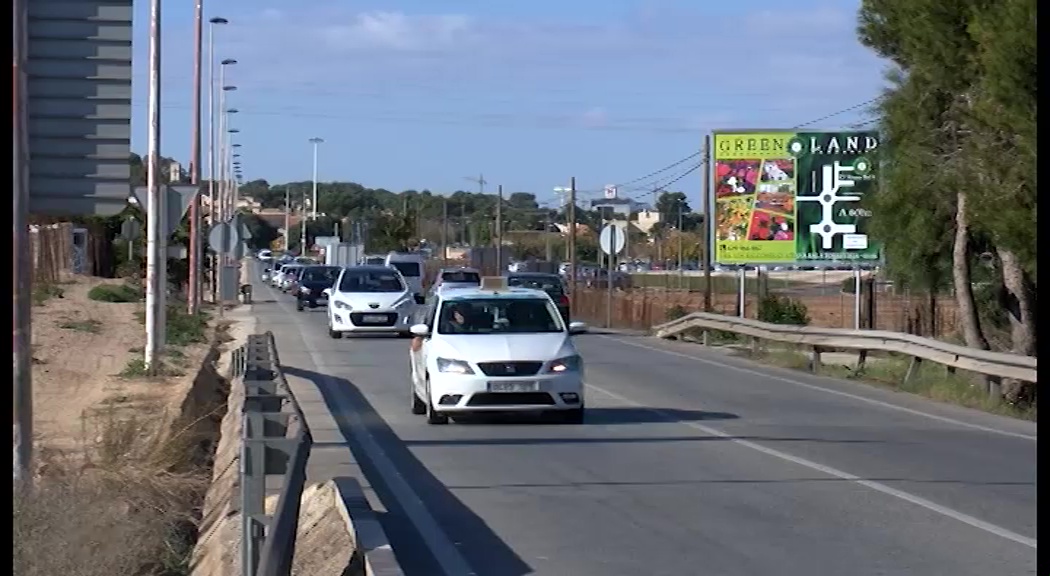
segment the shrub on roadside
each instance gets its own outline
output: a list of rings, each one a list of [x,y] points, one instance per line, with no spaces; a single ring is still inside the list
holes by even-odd
[[[759,301],[758,318],[761,321],[775,324],[794,325],[808,325],[810,320],[808,316],[808,309],[802,302],[788,297],[782,297],[774,295],[770,295]]]
[[[143,296],[141,292],[133,286],[126,284],[100,284],[90,289],[88,293],[88,298],[95,301],[115,303],[126,303],[137,302],[141,300]]]

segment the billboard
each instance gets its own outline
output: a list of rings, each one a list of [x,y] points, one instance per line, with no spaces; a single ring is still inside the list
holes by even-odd
[[[29,161],[30,213],[40,215],[114,215],[125,209],[131,192],[130,157],[132,78],[132,0],[29,0],[27,8],[27,99]]]
[[[875,131],[800,132],[791,131],[714,132],[712,140],[714,225],[712,229],[715,263],[723,265],[778,264],[823,265],[873,265],[881,262],[882,248],[866,234],[871,213],[860,202],[864,195],[875,192],[877,183],[877,159],[880,137]]]

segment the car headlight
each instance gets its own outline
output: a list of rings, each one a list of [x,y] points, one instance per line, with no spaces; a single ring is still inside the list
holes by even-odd
[[[474,372],[467,362],[461,360],[457,360],[442,358],[437,358],[436,362],[439,372],[466,375],[472,375]]]
[[[337,309],[350,310],[352,309],[350,305],[342,301],[335,301],[333,306]]]
[[[573,372],[579,372],[582,365],[582,358],[578,355],[573,355],[551,361],[548,367],[548,372],[554,373]]]

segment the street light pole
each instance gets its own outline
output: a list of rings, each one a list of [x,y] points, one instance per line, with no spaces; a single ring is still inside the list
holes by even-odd
[[[312,215],[311,219],[316,220],[318,216],[317,206],[318,202],[318,148],[319,144],[324,142],[323,138],[314,137],[309,140],[313,146],[313,159],[312,182],[312,196],[311,207]]]
[[[160,179],[160,168],[161,116],[160,112],[161,84],[161,0],[151,0],[150,12],[149,71],[148,106],[148,159],[147,182],[148,189],[147,216],[146,292],[144,365],[148,373],[157,371],[161,351],[163,347],[163,315],[165,308],[165,283],[166,261],[164,206],[164,191]]]
[[[215,67],[216,59],[214,43],[214,33],[216,26],[227,24],[229,20],[219,17],[210,18],[208,47],[209,69],[208,112],[209,120],[208,129],[209,183],[208,192],[209,196],[208,225],[213,226],[218,222],[217,215],[216,181],[217,177],[217,134],[215,101],[216,97],[216,80]],[[218,256],[213,254],[210,273],[209,286],[213,303],[217,301],[217,292]]]

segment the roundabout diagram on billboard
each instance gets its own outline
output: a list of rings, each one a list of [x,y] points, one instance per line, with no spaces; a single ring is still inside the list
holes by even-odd
[[[810,232],[821,237],[822,248],[826,250],[832,249],[835,236],[839,234],[854,234],[857,230],[856,224],[837,223],[834,219],[834,212],[837,202],[858,202],[861,198],[855,195],[838,195],[841,190],[854,188],[857,176],[862,176],[871,170],[871,162],[862,157],[853,161],[851,166],[838,161],[822,166],[822,189],[820,194],[815,196],[797,196],[796,202],[815,202],[821,204],[821,220],[809,226]],[[788,149],[793,153],[797,153],[793,146],[802,143],[791,142]]]

